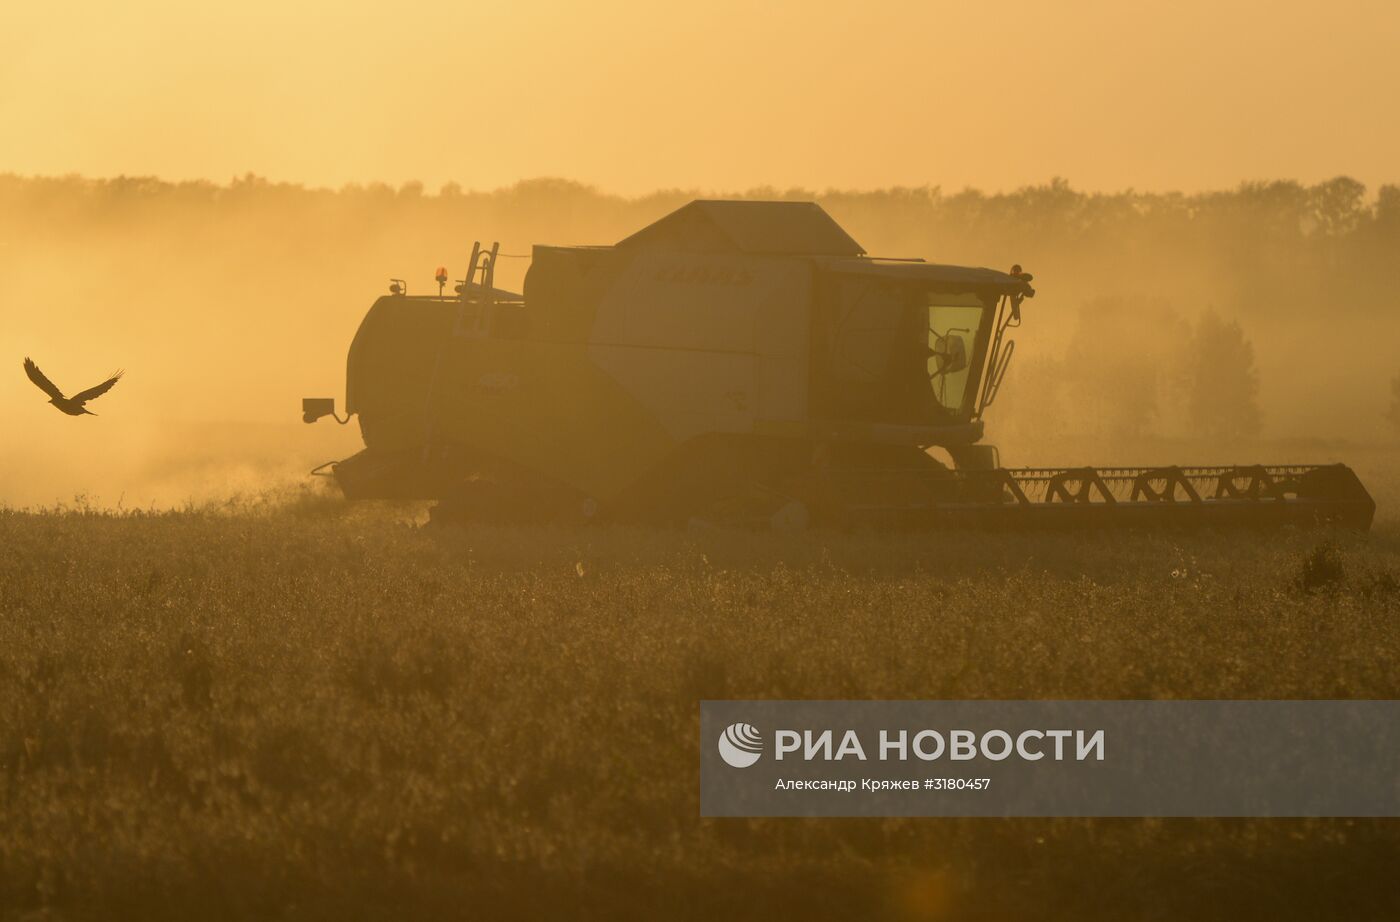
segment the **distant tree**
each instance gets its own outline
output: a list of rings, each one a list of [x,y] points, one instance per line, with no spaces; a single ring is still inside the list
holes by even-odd
[[[1364,203],[1365,185],[1344,175],[1316,185],[1308,189],[1310,210],[1318,231],[1325,236],[1337,236],[1354,230],[1367,212]]]
[[[1386,185],[1379,188],[1375,210],[1376,225],[1386,230],[1400,229],[1400,186]]]
[[[1192,422],[1200,435],[1211,440],[1230,441],[1257,436],[1262,428],[1262,417],[1259,404],[1259,378],[1252,344],[1237,321],[1224,319],[1213,310],[1209,310],[1195,323],[1183,364],[1184,382],[1188,390],[1187,401]]]
[[[1177,321],[1165,304],[1150,298],[1106,298],[1093,299],[1083,305],[1065,351],[1061,371],[1066,407],[1064,423],[1069,430],[1116,440],[1130,440],[1158,432],[1160,419],[1159,391],[1164,356],[1158,350],[1171,336],[1163,334]],[[1153,330],[1156,335],[1142,336],[1143,329]]]

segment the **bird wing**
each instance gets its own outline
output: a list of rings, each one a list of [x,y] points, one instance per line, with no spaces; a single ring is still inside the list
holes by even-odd
[[[66,399],[62,393],[42,372],[32,360],[26,357],[23,364],[26,374],[31,381],[53,399],[58,400]]]
[[[119,370],[102,383],[79,393],[74,395],[72,400],[77,403],[82,403],[100,396],[104,394],[113,387],[125,372]]]

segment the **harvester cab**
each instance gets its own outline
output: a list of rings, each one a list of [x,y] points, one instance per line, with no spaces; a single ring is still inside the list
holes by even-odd
[[[1027,470],[1000,469],[995,449],[983,443],[983,413],[996,400],[1010,364],[1024,300],[1036,294],[1026,273],[870,257],[819,205],[802,202],[696,201],[611,246],[534,246],[521,294],[495,287],[499,246],[473,248],[467,275],[445,296],[446,269],[437,271],[438,295],[410,295],[400,279],[372,306],[349,347],[345,410],[359,419],[365,450],[328,467],[347,497],[437,499],[439,509],[478,519],[610,519],[733,522],[1091,526],[1143,523],[1207,524],[1334,521],[1367,528],[1375,505],[1350,470],[1341,466]],[[308,422],[333,410],[319,397],[303,408]],[[935,461],[934,448],[945,450],[953,467]]]
[[[1035,295],[1028,276],[929,264],[914,260],[882,260],[863,257],[833,262],[818,272],[814,333],[819,357],[814,382],[817,415],[834,421],[863,420],[924,428],[910,437],[922,448],[940,446],[951,450],[974,444],[982,436],[980,417],[995,398],[1015,348],[1007,332],[1020,324],[1021,299]]]

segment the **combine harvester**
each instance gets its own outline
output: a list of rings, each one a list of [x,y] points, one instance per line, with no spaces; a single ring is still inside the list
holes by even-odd
[[[1375,504],[1352,470],[1342,465],[1036,469],[1001,469],[995,447],[983,444],[983,414],[996,400],[1012,357],[1031,275],[872,257],[815,203],[696,200],[611,247],[535,247],[521,296],[493,287],[498,248],[474,249],[467,278],[445,297],[446,270],[437,272],[438,296],[410,296],[400,279],[369,309],[349,350],[346,414],[359,416],[365,450],[323,468],[350,498],[436,499],[435,519],[530,521],[607,520],[683,522],[696,518],[725,524],[1032,527],[1198,526],[1316,524],[1369,528]],[[305,399],[304,421],[335,414],[332,398]],[[946,450],[951,469],[928,454],[933,447]]]

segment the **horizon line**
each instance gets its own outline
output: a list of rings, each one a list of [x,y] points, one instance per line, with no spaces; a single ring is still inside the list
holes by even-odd
[[[1180,188],[1147,189],[1130,186],[1117,189],[1078,187],[1065,176],[1052,176],[1040,182],[990,189],[968,184],[955,188],[936,183],[846,188],[831,186],[820,189],[797,186],[756,185],[741,189],[722,189],[700,186],[667,186],[632,194],[609,190],[595,183],[558,175],[523,177],[498,187],[467,187],[455,180],[444,181],[432,192],[424,181],[411,179],[396,183],[386,180],[354,180],[336,186],[297,180],[279,179],[249,171],[223,182],[206,177],[176,179],[153,173],[124,173],[95,175],[72,171],[64,173],[27,173],[0,168],[0,180],[36,181],[77,181],[100,184],[128,181],[156,183],[173,187],[187,186],[230,190],[243,185],[260,185],[314,192],[338,193],[355,190],[387,190],[396,194],[408,193],[427,198],[443,198],[499,195],[532,186],[546,187],[552,185],[598,196],[632,203],[660,197],[687,196],[694,198],[749,198],[762,194],[785,199],[803,197],[811,199],[891,193],[923,193],[931,197],[976,193],[990,197],[1013,195],[1035,190],[1058,189],[1091,196],[1114,197],[1139,195],[1154,196],[1189,196],[1240,191],[1244,189],[1274,186],[1294,186],[1305,189],[1315,188],[1344,179],[1362,185],[1366,200],[1373,201],[1381,189],[1400,187],[1400,181],[1370,184],[1344,173],[1311,183],[1294,178],[1241,179],[1232,186],[1204,187],[1190,191]]]

